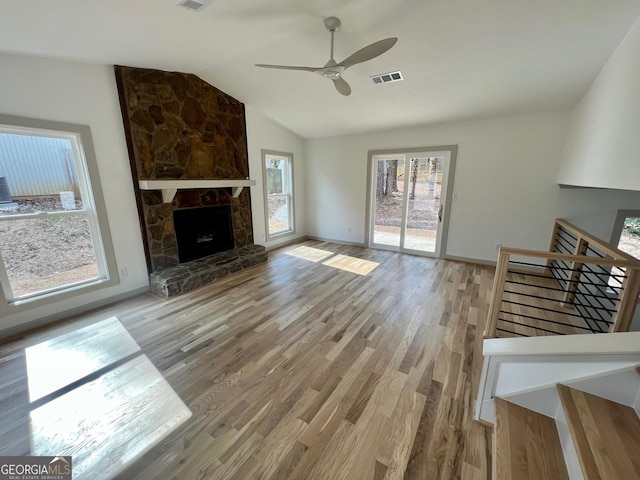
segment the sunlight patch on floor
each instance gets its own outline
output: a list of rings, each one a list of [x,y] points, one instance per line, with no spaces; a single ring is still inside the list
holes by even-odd
[[[306,260],[316,263],[329,257],[335,254],[329,251],[324,250],[305,246],[300,246],[291,250],[284,252],[285,254]]]
[[[367,275],[373,271],[379,264],[379,263],[339,254],[335,254],[329,251],[305,246],[300,246],[285,252],[285,254],[316,263],[325,260],[322,264],[326,266],[343,270],[360,275]]]
[[[29,416],[32,455],[63,455],[73,457],[73,478],[97,480],[113,478],[188,419],[193,414],[155,367],[117,318],[111,318],[67,333],[26,349],[26,367],[31,405]]]
[[[96,324],[76,330],[25,349],[30,401],[33,402],[87,376],[92,373],[140,350],[136,342],[116,318],[112,317]]]
[[[323,262],[324,265],[343,270],[360,275],[367,275],[373,271],[380,263],[339,254]]]

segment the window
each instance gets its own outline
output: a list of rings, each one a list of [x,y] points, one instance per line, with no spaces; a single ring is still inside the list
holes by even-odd
[[[294,233],[293,178],[293,155],[288,153],[263,151],[263,171],[267,235],[267,240],[279,236]]]
[[[611,244],[617,246],[618,249],[640,260],[640,210],[619,210],[614,226]],[[612,267],[609,283],[610,287],[621,287],[620,279],[624,272],[616,267]]]
[[[0,116],[0,283],[6,305],[24,305],[56,295],[69,295],[81,289],[110,285],[117,281],[110,278],[109,270],[115,271],[115,264],[99,189],[92,188],[92,182],[99,184],[89,129],[83,126]],[[101,209],[95,207],[99,198]]]
[[[614,239],[613,244],[617,244],[618,249],[636,258],[640,259],[640,211],[632,211],[624,210],[619,212],[614,229]]]

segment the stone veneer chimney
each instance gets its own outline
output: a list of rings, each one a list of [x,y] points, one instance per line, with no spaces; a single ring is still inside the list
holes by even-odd
[[[205,189],[179,190],[171,203],[163,203],[160,191],[139,190],[138,180],[194,179],[247,179],[249,174],[244,105],[194,75],[120,66],[116,66],[115,70],[141,226],[149,272],[158,272],[178,266],[179,258],[173,216],[173,210],[223,205],[230,205],[233,227],[234,247],[238,249],[253,245],[250,193],[249,188],[244,188],[239,198],[233,198],[229,189]]]

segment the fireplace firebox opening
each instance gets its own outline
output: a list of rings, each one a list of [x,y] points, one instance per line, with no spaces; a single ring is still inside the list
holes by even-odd
[[[173,216],[180,264],[234,248],[233,230],[230,205],[183,209],[175,210]]]

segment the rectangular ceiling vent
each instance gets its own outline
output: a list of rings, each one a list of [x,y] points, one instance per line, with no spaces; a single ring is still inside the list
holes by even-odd
[[[403,80],[404,78],[401,71],[397,71],[393,72],[376,75],[371,77],[374,84],[380,84],[394,82]]]
[[[200,11],[210,4],[214,0],[180,0],[176,5],[195,11]]]

